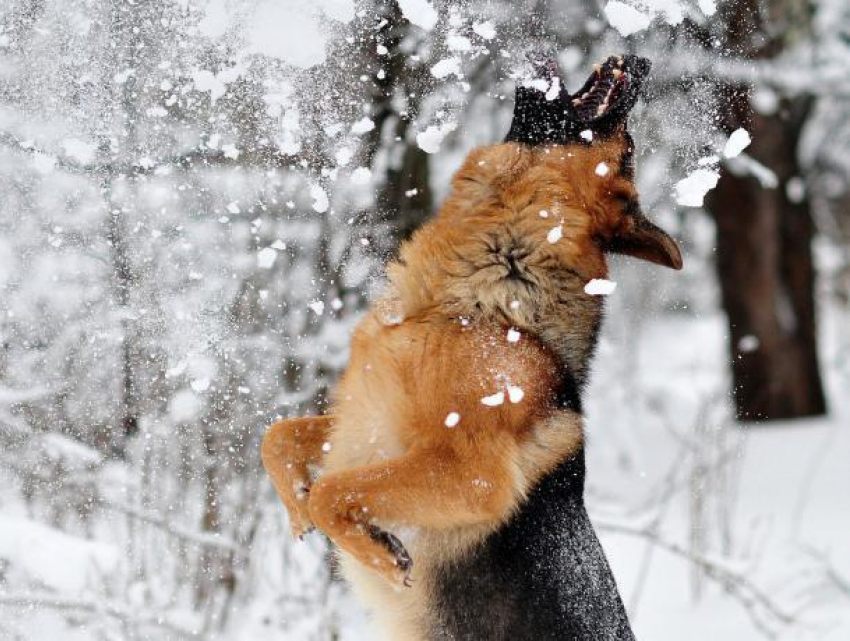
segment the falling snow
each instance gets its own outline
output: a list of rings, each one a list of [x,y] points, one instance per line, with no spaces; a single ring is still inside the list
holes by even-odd
[[[702,207],[705,195],[716,186],[720,178],[720,174],[718,170],[705,168],[701,168],[693,171],[685,178],[679,181],[675,186],[675,196],[676,202],[680,205],[690,207]]]
[[[760,55],[741,55],[730,46],[728,6],[712,0],[607,0],[601,3],[499,3],[399,0],[396,11],[369,0],[182,0],[110,3],[75,0],[8,1],[0,11],[0,587],[0,635],[16,639],[304,639],[354,641],[377,638],[372,621],[329,570],[327,541],[318,535],[290,540],[290,520],[263,472],[259,446],[266,427],[284,418],[333,412],[335,383],[348,362],[350,341],[371,304],[378,332],[400,337],[421,319],[393,287],[384,265],[414,228],[438,210],[467,151],[505,139],[516,84],[537,87],[552,104],[577,87],[593,63],[617,52],[637,52],[654,60],[649,83],[628,124],[636,145],[636,187],[649,218],[674,236],[686,255],[684,273],[628,258],[609,261],[616,280],[590,279],[574,304],[606,312],[584,393],[588,508],[630,612],[637,637],[661,641],[770,638],[796,641],[803,632],[775,613],[790,613],[829,641],[849,639],[847,533],[850,523],[841,492],[847,485],[848,361],[848,235],[847,2],[822,0],[788,20],[774,17],[786,4],[771,0],[742,47],[755,46]],[[812,294],[829,415],[735,430],[732,363],[756,364],[774,350],[776,337],[761,326],[729,328],[717,266],[725,264],[709,193],[726,177],[742,178],[763,201],[735,221],[750,232],[776,202],[794,203],[799,222],[817,221],[811,262],[819,280]],[[437,406],[436,430],[448,440],[481,436],[476,413],[492,420],[539,410],[538,380],[516,386],[503,371],[484,366],[466,377],[457,366],[444,373],[445,385],[487,385],[471,398]],[[532,234],[526,249],[549,259],[577,246],[574,202],[561,191],[553,201],[516,205]],[[531,327],[539,302],[514,288],[487,292],[503,311],[488,344],[520,360],[548,343]],[[565,157],[594,154],[576,173],[600,189],[619,180],[618,160],[604,152],[608,134],[582,123]],[[384,442],[386,407],[375,407],[358,447],[375,447],[382,462],[399,453]],[[763,307],[791,337],[805,326],[785,294]],[[779,121],[801,135],[787,163],[761,134]],[[741,87],[740,128],[730,133],[723,87]],[[542,51],[557,59],[566,82],[533,76]],[[547,445],[566,433],[543,420],[522,428]],[[471,469],[463,492],[490,491],[495,479]],[[453,316],[452,329],[472,334],[481,317]],[[758,233],[771,255],[784,257],[771,234]],[[462,242],[478,243],[486,233],[482,222]],[[306,501],[310,488],[299,480],[296,495]],[[564,591],[581,601],[584,583]],[[417,401],[430,402],[427,390],[416,388]],[[323,455],[337,441],[318,439]],[[406,543],[417,534],[394,530]]]
[[[446,417],[444,423],[446,427],[451,428],[457,426],[460,421],[460,414],[457,412],[450,412]]]
[[[751,141],[750,134],[745,129],[739,128],[732,133],[724,146],[723,155],[727,159],[736,157],[746,148],[750,145]]]
[[[481,398],[481,403],[489,407],[494,407],[499,406],[503,404],[505,400],[505,391],[500,391],[491,395]]]

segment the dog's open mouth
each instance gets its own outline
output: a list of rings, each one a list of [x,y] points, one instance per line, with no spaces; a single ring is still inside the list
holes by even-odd
[[[628,75],[623,72],[624,62],[623,58],[615,58],[611,57],[601,65],[596,65],[586,90],[572,96],[571,102],[578,116],[583,120],[590,120],[605,113],[610,105],[615,103],[628,85]]]
[[[568,92],[553,59],[536,63],[536,81],[542,81],[544,87],[517,85],[513,121],[505,140],[530,144],[581,142],[581,131],[589,129],[595,134],[606,135],[624,125],[629,112],[637,100],[643,82],[652,64],[646,59],[632,55],[610,56],[596,67],[582,88],[572,95]]]
[[[590,122],[602,118],[615,107],[627,102],[627,108],[631,108],[639,88],[639,84],[649,70],[649,61],[633,56],[611,56],[602,63],[594,67],[594,71],[583,87],[569,97],[569,103],[578,121]]]

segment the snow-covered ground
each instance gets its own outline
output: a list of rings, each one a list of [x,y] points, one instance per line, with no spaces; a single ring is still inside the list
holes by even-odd
[[[848,364],[834,361],[827,377],[832,411],[830,417],[745,427],[727,424],[721,395],[718,417],[701,405],[724,376],[724,319],[717,316],[705,319],[663,319],[647,326],[639,349],[638,366],[640,384],[651,401],[635,412],[631,468],[616,464],[617,450],[610,444],[604,416],[622,414],[606,404],[606,389],[591,389],[589,481],[602,497],[591,495],[591,508],[600,527],[600,535],[630,612],[638,638],[648,640],[763,639],[755,620],[784,640],[827,639],[838,641],[850,638],[850,428],[850,396],[848,392]],[[708,543],[699,555],[749,582],[794,622],[788,625],[765,613],[754,592],[738,599],[723,583],[707,579],[699,599],[692,588],[694,564],[677,554],[649,545],[644,537],[607,532],[605,524],[624,522],[628,529],[640,529],[657,520],[658,537],[691,553],[692,526],[699,529]],[[714,461],[702,461],[703,473],[694,475],[695,463],[690,445],[699,441],[700,427],[705,449],[718,442],[726,454],[719,453]],[[841,317],[827,317],[823,325],[824,342],[834,355],[843,328]],[[617,505],[641,506],[640,510],[624,513]],[[674,484],[664,483],[678,465]],[[720,472],[704,470],[720,462]],[[653,393],[663,396],[663,404],[653,400]],[[664,409],[653,413],[652,404]]]

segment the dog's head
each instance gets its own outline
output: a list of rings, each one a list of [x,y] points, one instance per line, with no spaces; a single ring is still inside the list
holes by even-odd
[[[422,228],[402,247],[400,260],[390,268],[391,279],[395,282],[408,311],[435,303],[470,314],[467,308],[499,313],[519,325],[532,323],[533,310],[560,305],[563,300],[595,299],[591,296],[569,296],[591,279],[607,276],[606,253],[625,254],[677,269],[683,264],[677,244],[642,213],[635,184],[634,143],[627,130],[627,116],[637,100],[650,64],[644,58],[613,56],[597,67],[579,92],[569,94],[553,62],[539,64],[537,80],[517,88],[513,122],[505,142],[473,150],[453,179],[451,194],[434,220]]]
[[[651,67],[647,59],[630,55],[611,57],[599,64],[581,88],[573,94],[568,93],[554,61],[537,64],[537,79],[529,85],[517,86],[514,116],[506,141],[534,148],[540,165],[555,168],[560,164],[573,192],[573,206],[590,214],[591,234],[603,250],[625,254],[677,269],[682,267],[681,255],[675,242],[662,230],[647,219],[641,209],[635,185],[635,144],[627,129],[628,117],[641,92],[643,82]]]
[[[637,100],[651,63],[636,56],[611,57],[596,68],[581,89],[572,94],[568,93],[553,61],[538,64],[536,80],[517,87],[513,120],[505,142],[473,150],[453,181],[454,190],[439,217],[462,232],[479,237],[485,228],[497,225],[523,240],[526,249],[541,258],[561,264],[587,276],[598,277],[606,272],[604,254],[611,252],[625,254],[677,269],[683,265],[678,247],[668,234],[647,219],[641,209],[635,183],[635,148],[627,129],[627,116]],[[565,242],[551,242],[554,226],[560,227],[554,234]]]

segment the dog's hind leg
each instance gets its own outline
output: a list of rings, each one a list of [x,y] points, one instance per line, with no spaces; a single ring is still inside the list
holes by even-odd
[[[326,442],[332,420],[332,416],[316,416],[279,421],[270,427],[264,437],[261,449],[262,461],[277,493],[288,511],[293,536],[301,536],[312,528],[308,506],[308,500],[311,482],[308,466],[318,465],[322,457],[322,445]]]

